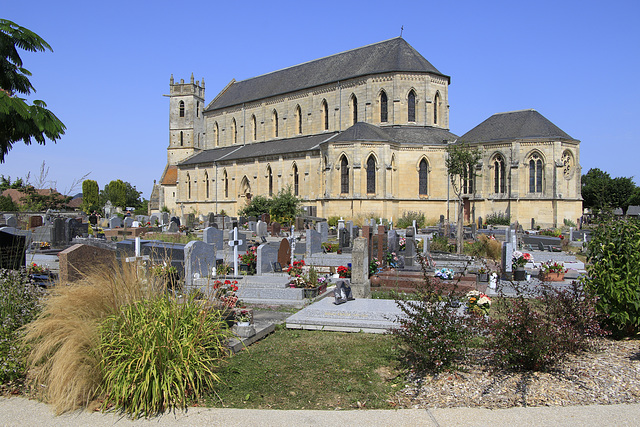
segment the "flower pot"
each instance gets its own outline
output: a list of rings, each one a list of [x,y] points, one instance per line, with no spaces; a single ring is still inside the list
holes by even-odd
[[[564,277],[565,273],[563,272],[547,272],[545,273],[541,273],[540,276],[540,280],[544,281],[545,282],[553,282],[564,281]]]
[[[312,288],[310,289],[303,289],[304,294],[304,298],[314,298],[318,296],[319,288]]]
[[[248,321],[244,321],[240,322],[237,322],[237,326],[242,327],[246,327],[250,326],[250,322]]]
[[[525,271],[524,267],[517,267],[515,271],[513,273],[513,279],[516,281],[522,281],[526,280],[526,269]]]
[[[489,278],[489,277],[488,273],[477,273],[477,281],[480,282],[488,282]]]
[[[382,282],[382,278],[377,275],[374,275],[370,277],[370,283],[372,287],[377,287],[381,286]]]

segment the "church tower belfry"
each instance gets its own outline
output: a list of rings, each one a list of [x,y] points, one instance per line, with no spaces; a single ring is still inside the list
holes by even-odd
[[[205,91],[204,79],[200,82],[194,82],[193,72],[190,78],[190,82],[186,84],[182,78],[179,83],[175,83],[172,74],[170,80],[170,95],[164,95],[170,97],[170,121],[169,125],[170,137],[168,151],[168,165],[175,165],[193,154],[202,150],[205,146],[204,123],[203,115]]]

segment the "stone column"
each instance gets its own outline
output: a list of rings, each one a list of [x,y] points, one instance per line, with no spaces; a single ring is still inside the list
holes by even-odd
[[[370,298],[371,294],[370,283],[368,277],[368,270],[369,262],[367,246],[365,238],[358,237],[353,241],[352,260],[351,286],[354,298]]]

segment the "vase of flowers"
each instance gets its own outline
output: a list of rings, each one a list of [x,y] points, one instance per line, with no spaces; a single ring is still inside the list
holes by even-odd
[[[450,269],[446,268],[441,268],[443,269],[437,270],[435,272],[435,276],[440,278],[444,280],[452,280],[454,277],[454,271]]]
[[[491,307],[491,299],[487,295],[476,290],[472,290],[466,294],[467,302],[467,310],[471,313],[478,315],[488,315]]]
[[[513,279],[517,281],[524,281],[526,278],[526,271],[524,267],[527,262],[534,262],[531,254],[527,253],[523,253],[519,251],[514,251],[512,255],[512,261]]]
[[[489,271],[485,266],[481,266],[483,267],[479,268],[476,276],[477,278],[477,282],[481,282],[485,283],[488,282],[489,276]]]
[[[550,262],[542,263],[539,276],[540,280],[547,282],[564,281],[564,276],[567,271],[562,263],[548,261]]]

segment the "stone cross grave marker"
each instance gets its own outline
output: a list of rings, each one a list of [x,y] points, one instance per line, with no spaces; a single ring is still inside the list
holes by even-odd
[[[238,248],[241,244],[242,246],[243,241],[238,239],[238,231],[237,227],[234,227],[233,232],[233,239],[228,242],[229,246],[233,247],[234,255],[234,276],[238,276]]]

